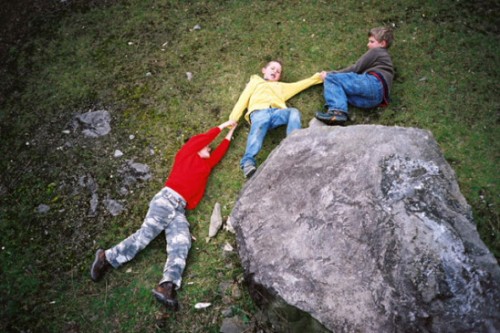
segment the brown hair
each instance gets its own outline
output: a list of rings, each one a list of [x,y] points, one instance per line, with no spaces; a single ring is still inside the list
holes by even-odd
[[[368,37],[373,37],[379,42],[385,41],[386,43],[386,48],[389,48],[394,40],[393,32],[392,29],[385,27],[379,27],[375,28],[372,28],[368,33]]]
[[[282,68],[283,70],[283,64],[281,60],[270,60],[266,62],[264,66],[264,68],[267,68],[270,64],[271,62],[275,62],[279,64],[280,64],[280,65]]]
[[[276,63],[280,64],[281,68],[281,79],[283,76],[283,64],[281,60],[274,59],[270,59],[272,60],[267,61],[264,66],[264,68],[267,68],[270,64],[272,62],[276,62]]]

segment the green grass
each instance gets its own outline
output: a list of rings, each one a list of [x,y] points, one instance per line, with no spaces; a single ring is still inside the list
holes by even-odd
[[[497,3],[484,1],[471,4],[458,1],[400,1],[388,11],[383,1],[200,1],[128,0],[59,11],[48,19],[32,18],[40,24],[31,31],[30,38],[10,49],[8,63],[18,70],[6,72],[1,83],[6,95],[0,107],[1,171],[0,203],[1,331],[154,332],[217,332],[222,322],[221,310],[230,306],[241,319],[251,321],[256,309],[240,280],[243,272],[235,253],[226,257],[221,249],[226,242],[236,246],[234,236],[223,231],[208,244],[205,240],[214,203],[222,204],[224,218],[228,216],[244,183],[238,164],[245,147],[249,127],[242,121],[228,154],[212,175],[203,202],[187,215],[197,240],[193,244],[179,297],[183,309],[177,315],[164,312],[149,293],[159,279],[165,258],[163,237],[159,237],[133,261],[98,284],[90,282],[88,272],[96,247],[112,247],[141,224],[150,198],[161,188],[176,152],[188,137],[225,121],[251,74],[258,74],[264,62],[278,57],[284,64],[284,82],[302,79],[322,70],[336,69],[352,64],[366,49],[367,29],[386,24],[395,24],[396,44],[390,49],[396,69],[391,106],[370,112],[352,109],[355,124],[378,124],[430,129],[458,177],[460,188],[473,210],[479,233],[496,257],[500,257],[498,165],[500,134],[498,127],[500,102],[496,89],[500,78]],[[127,212],[112,218],[101,205],[98,217],[87,216],[91,194],[77,186],[79,177],[90,174],[97,182],[101,201],[108,195],[119,199],[119,169],[124,161],[112,158],[115,149],[123,150],[126,158],[150,165],[154,179],[136,185],[126,199]],[[112,135],[94,140],[83,140],[75,134],[63,135],[75,114],[104,108],[112,113]],[[302,110],[304,127],[323,104],[322,86],[316,86],[293,98],[289,104]],[[279,129],[268,136],[257,162],[261,163],[286,134]],[[220,290],[221,282],[232,283],[242,291],[241,298]],[[48,204],[52,209],[45,215],[35,213],[37,205]],[[213,306],[204,310],[193,309],[196,302],[211,302]],[[194,73],[188,82],[186,72]],[[198,23],[202,30],[193,30]]]

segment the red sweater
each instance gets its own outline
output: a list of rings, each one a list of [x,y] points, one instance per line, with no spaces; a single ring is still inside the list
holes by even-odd
[[[223,158],[229,147],[230,141],[225,138],[211,154],[210,158],[206,159],[201,158],[198,154],[199,151],[209,144],[220,134],[221,130],[219,127],[215,127],[205,133],[194,136],[180,149],[176,155],[173,167],[169,176],[164,184],[179,193],[187,202],[186,209],[194,209],[203,197],[210,173],[217,163]]]

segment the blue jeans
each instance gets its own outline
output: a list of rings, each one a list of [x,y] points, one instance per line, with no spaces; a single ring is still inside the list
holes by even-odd
[[[348,113],[348,103],[358,108],[365,109],[374,108],[381,104],[384,96],[384,91],[383,84],[374,76],[370,74],[342,73],[332,73],[327,75],[324,81],[324,91],[325,105],[328,110],[339,110]]]
[[[240,162],[241,167],[247,164],[256,165],[255,157],[261,149],[266,135],[269,129],[273,129],[283,125],[287,125],[287,135],[296,130],[301,128],[301,115],[298,109],[294,108],[278,109],[280,108],[270,108],[253,111],[250,115],[251,123],[251,128],[247,140],[246,150],[244,155]]]

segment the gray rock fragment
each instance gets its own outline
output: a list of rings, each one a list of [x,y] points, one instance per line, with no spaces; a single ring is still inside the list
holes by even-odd
[[[50,211],[50,206],[49,206],[45,204],[40,204],[36,209],[37,213],[41,214],[48,213],[46,212]]]
[[[210,221],[209,232],[208,236],[212,238],[216,236],[221,227],[223,222],[222,218],[221,207],[220,203],[217,202],[214,207],[211,217]]]
[[[104,204],[108,212],[113,216],[117,216],[121,214],[125,209],[123,205],[117,201],[112,199],[106,198],[108,199],[104,200]]]
[[[232,316],[234,317],[226,318],[224,319],[221,327],[220,330],[221,333],[244,333],[247,327],[246,326],[240,318],[236,316]]]
[[[87,137],[91,138],[95,138],[107,135],[111,131],[110,120],[111,122],[111,117],[108,111],[104,110],[97,111],[93,111],[82,114],[75,117],[74,126],[77,128],[82,128],[82,134]]]

